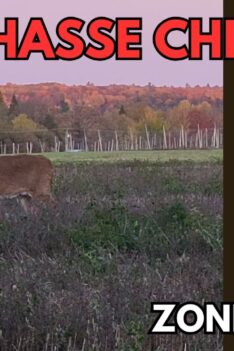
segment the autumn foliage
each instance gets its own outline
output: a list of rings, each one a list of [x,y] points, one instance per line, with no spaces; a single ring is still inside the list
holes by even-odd
[[[223,91],[221,87],[200,86],[194,87],[155,87],[150,82],[147,86],[123,85],[95,86],[88,82],[86,86],[68,86],[56,83],[46,83],[31,85],[15,85],[10,83],[0,87],[0,134],[11,139],[20,139],[20,131],[25,132],[30,139],[43,133],[49,138],[55,135],[59,137],[62,130],[69,128],[79,131],[87,130],[91,132],[100,129],[104,132],[112,130],[127,131],[131,130],[136,135],[142,132],[147,124],[149,131],[161,130],[163,125],[167,130],[175,130],[182,127],[189,129],[205,128],[222,127],[223,119]]]

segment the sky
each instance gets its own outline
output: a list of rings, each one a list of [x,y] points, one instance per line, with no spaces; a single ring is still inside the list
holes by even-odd
[[[154,30],[161,21],[173,16],[186,17],[202,17],[204,21],[204,30],[208,30],[208,18],[213,17],[223,17],[223,0],[165,0],[161,1],[153,0],[97,0],[58,0],[42,0],[38,1],[26,0],[6,0],[0,6],[0,33],[4,28],[4,17],[19,17],[19,33],[21,39],[30,17],[43,17],[54,43],[58,42],[55,33],[55,29],[58,22],[65,17],[72,16],[80,18],[87,22],[96,17],[103,16],[112,18],[119,17],[142,17],[143,21],[142,39],[143,55],[143,61],[117,61],[113,58],[102,62],[83,58],[73,61],[45,61],[40,54],[32,54],[28,61],[5,61],[3,47],[0,47],[0,84],[11,83],[25,84],[47,82],[58,82],[73,85],[85,84],[90,82],[96,85],[121,84],[128,84],[145,85],[151,83],[156,86],[184,86],[187,82],[190,86],[211,84],[223,86],[223,63],[219,61],[210,61],[208,57],[208,48],[204,49],[204,57],[202,61],[170,61],[159,55],[153,47],[152,39]],[[179,42],[182,38],[176,35],[170,39]]]

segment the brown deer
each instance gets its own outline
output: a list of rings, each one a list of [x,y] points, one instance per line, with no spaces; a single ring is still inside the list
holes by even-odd
[[[26,213],[28,213],[28,200],[33,199],[45,202],[54,201],[51,192],[51,188],[53,176],[53,167],[51,161],[42,156],[22,155],[15,155],[13,156],[0,156],[0,199],[11,199],[15,198],[19,199]]]

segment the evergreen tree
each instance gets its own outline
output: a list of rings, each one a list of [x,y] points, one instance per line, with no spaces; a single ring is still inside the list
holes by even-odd
[[[15,95],[16,94],[13,94],[9,108],[8,113],[8,114],[12,120],[14,118],[19,114],[19,104],[17,99]]]
[[[0,93],[0,120],[4,120],[6,119],[7,111],[7,107],[5,103],[1,92]]]
[[[65,99],[62,99],[60,102],[60,111],[63,113],[65,113],[69,111],[69,106],[67,102],[66,103]]]
[[[119,115],[126,115],[126,112],[123,105],[122,104],[119,110]]]

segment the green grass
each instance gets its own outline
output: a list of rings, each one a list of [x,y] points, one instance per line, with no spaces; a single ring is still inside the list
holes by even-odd
[[[45,153],[44,155],[56,164],[63,163],[90,162],[91,161],[106,162],[129,161],[137,160],[141,161],[162,162],[166,162],[171,160],[186,161],[202,162],[223,161],[223,150],[173,150],[167,151],[163,151],[150,151],[110,152],[86,152],[72,153],[68,152],[56,153]]]

